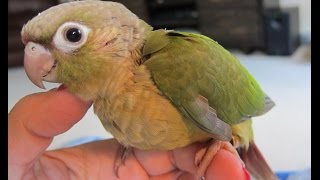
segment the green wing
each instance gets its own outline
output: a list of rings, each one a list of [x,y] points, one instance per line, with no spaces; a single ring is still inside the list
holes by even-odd
[[[253,116],[261,114],[270,109],[272,104],[261,89],[259,85],[244,67],[240,63],[237,59],[215,41],[205,36],[197,34],[162,30],[156,30],[149,34],[143,50],[144,64],[151,72],[154,82],[163,94],[169,98],[172,102],[183,114],[194,122],[202,129],[210,133],[217,138],[223,140],[230,140],[231,136],[230,125],[236,124]]]

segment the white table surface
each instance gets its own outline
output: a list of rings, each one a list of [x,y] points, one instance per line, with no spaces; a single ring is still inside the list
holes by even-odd
[[[266,93],[276,102],[276,107],[264,116],[254,118],[254,126],[256,142],[274,170],[297,170],[311,167],[311,71],[311,65],[307,63],[294,63],[289,57],[254,55],[246,56],[248,55],[236,54],[241,61],[257,79]],[[99,136],[107,138],[113,137],[105,131],[98,119],[94,114],[91,107],[88,112],[80,122],[72,127],[69,131],[55,137],[49,149],[53,149],[58,148],[71,141],[81,137],[92,136]],[[8,112],[12,108],[17,101],[24,96],[33,93],[43,91],[31,83],[26,76],[23,67],[19,68],[12,68],[8,69]],[[57,84],[46,84],[47,90],[57,86]]]

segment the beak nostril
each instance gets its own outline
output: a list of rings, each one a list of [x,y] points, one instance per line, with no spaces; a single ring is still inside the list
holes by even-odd
[[[31,49],[33,51],[35,51],[36,47],[34,46],[32,46]]]

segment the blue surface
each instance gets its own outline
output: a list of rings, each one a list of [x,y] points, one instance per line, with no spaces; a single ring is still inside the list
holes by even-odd
[[[307,168],[307,169],[295,171],[286,171],[276,172],[277,177],[278,175],[279,180],[310,180],[311,178],[311,168]]]
[[[71,141],[67,143],[64,145],[62,146],[66,148],[69,147],[76,146],[82,144],[90,142],[95,141],[106,139],[105,137],[97,136],[85,136],[87,137],[82,137]]]

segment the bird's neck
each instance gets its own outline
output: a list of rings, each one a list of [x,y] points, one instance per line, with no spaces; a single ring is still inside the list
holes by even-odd
[[[134,82],[133,79],[135,66],[131,60],[121,60],[124,62],[113,62],[116,63],[120,63],[118,64],[113,66],[113,68],[108,69],[109,73],[107,73],[101,82],[98,95],[97,99],[98,98],[102,97],[105,99],[109,101],[111,101],[116,98],[129,88]]]

